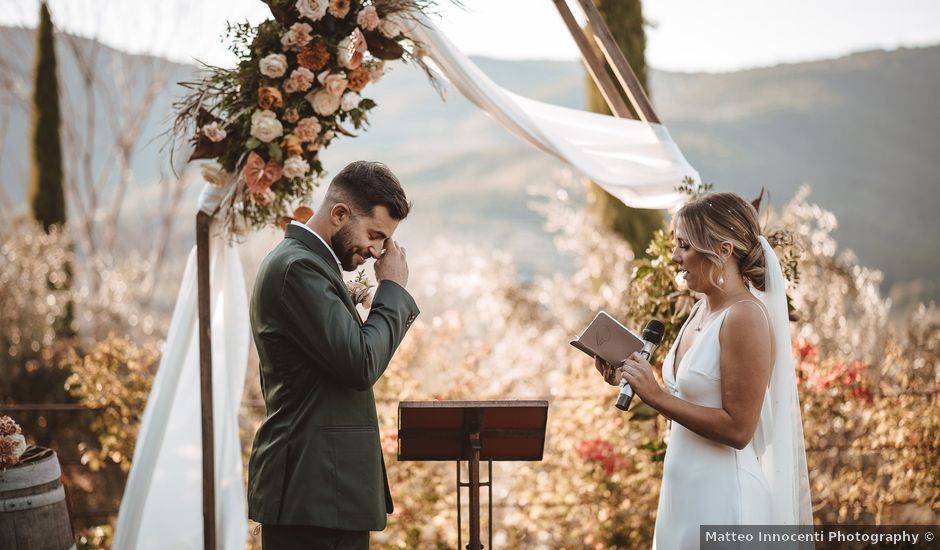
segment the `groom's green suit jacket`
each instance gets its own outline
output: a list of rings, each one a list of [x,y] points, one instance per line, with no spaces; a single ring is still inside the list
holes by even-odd
[[[383,374],[401,340],[419,312],[413,298],[399,285],[388,280],[378,284],[368,318],[363,324],[349,295],[339,268],[326,244],[305,228],[289,224],[285,239],[267,256],[260,267],[251,298],[250,314],[253,337],[259,354],[261,382],[266,408],[265,418],[256,433],[249,462],[248,499],[250,519],[263,524],[304,525],[357,531],[382,530],[393,507],[385,470],[372,387]]]

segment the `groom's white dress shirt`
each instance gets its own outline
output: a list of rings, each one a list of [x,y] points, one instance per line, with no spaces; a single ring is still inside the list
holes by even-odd
[[[343,271],[341,263],[338,257],[335,252],[329,244],[317,233],[308,226],[295,220],[291,220],[291,225],[296,225],[305,229],[310,232],[318,238],[327,248],[330,252],[336,262],[340,267],[340,271]]]

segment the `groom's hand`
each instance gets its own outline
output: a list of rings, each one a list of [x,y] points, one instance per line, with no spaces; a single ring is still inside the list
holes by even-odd
[[[384,253],[375,263],[374,268],[377,281],[390,280],[398,283],[401,287],[405,288],[407,284],[409,276],[409,271],[406,258],[405,248],[399,246],[393,239],[389,238],[384,243]]]

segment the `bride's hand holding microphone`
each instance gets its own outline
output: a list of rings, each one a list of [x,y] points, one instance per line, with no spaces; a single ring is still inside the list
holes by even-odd
[[[645,355],[639,352],[634,352],[617,367],[615,374],[616,384],[622,380],[630,385],[634,393],[640,397],[643,401],[649,403],[652,397],[663,390],[657,381],[653,373],[652,367]]]

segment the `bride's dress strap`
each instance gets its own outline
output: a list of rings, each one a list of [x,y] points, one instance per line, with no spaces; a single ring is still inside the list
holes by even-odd
[[[750,303],[756,306],[761,312],[770,325],[770,320],[764,307],[757,301],[749,299],[745,299],[734,303],[727,307],[726,310],[729,311],[736,305],[742,303]]]

